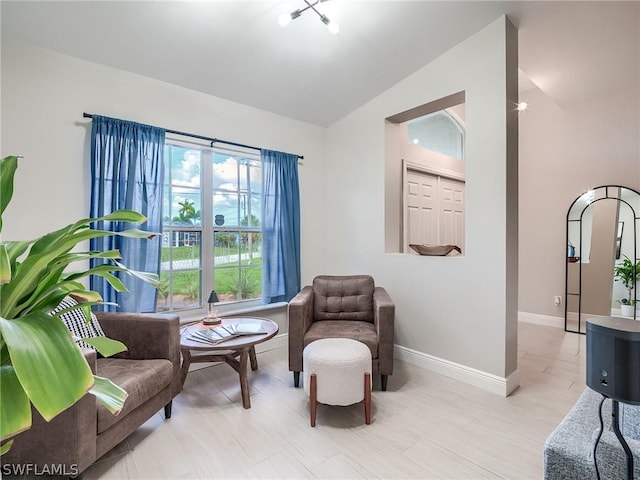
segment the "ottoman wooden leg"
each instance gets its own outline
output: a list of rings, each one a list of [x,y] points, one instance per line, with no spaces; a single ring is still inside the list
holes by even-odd
[[[371,374],[368,372],[365,373],[364,386],[365,391],[364,394],[364,399],[365,421],[368,426],[371,422]]]
[[[310,377],[310,419],[311,427],[315,427],[316,423],[316,418],[317,396],[317,381],[316,374],[311,374]]]

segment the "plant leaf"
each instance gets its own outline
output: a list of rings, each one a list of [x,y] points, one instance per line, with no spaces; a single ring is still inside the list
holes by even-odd
[[[11,268],[10,259],[5,244],[0,244],[0,285],[8,283],[11,279]]]
[[[65,325],[56,318],[41,312],[35,312],[17,319],[9,320],[0,317],[0,332],[6,343],[15,372],[22,387],[35,407],[45,420],[50,420],[80,399],[93,385],[93,375],[81,351],[73,341]]]
[[[10,202],[13,195],[14,178],[17,167],[18,156],[8,156],[0,159],[0,232],[2,229],[2,216],[6,208]]]
[[[0,423],[0,439],[4,440],[8,437],[30,428],[32,423],[31,408],[30,402],[17,377],[13,366],[9,365],[2,365],[0,368],[0,418],[3,420]]]
[[[95,396],[109,412],[115,415],[119,414],[123,407],[128,394],[125,390],[115,384],[110,380],[106,378],[94,375],[95,381],[93,387],[88,391]]]
[[[113,264],[103,264],[92,268],[83,272],[73,273],[66,277],[66,280],[75,280],[92,275],[101,276],[108,280],[108,277],[113,277],[112,272],[122,271],[127,273],[128,269],[126,268],[117,266]],[[120,289],[116,288],[117,291],[126,291],[126,287],[122,284]]]
[[[2,344],[2,348],[0,350],[0,365],[3,365],[7,364],[10,360],[9,353],[5,343],[4,344],[4,340],[3,339],[0,343]]]
[[[0,307],[0,311],[5,318],[16,318],[20,312],[16,307],[20,299],[33,292],[40,284],[41,278],[50,270],[50,264],[55,262],[58,267],[62,269],[68,264],[61,260],[66,254],[79,243],[89,239],[115,235],[136,238],[147,238],[156,234],[135,229],[126,230],[121,232],[110,232],[99,230],[83,229],[79,227],[74,230],[73,226],[68,226],[55,232],[45,235],[34,242],[28,255],[13,275],[12,280],[3,291],[3,301]],[[122,268],[127,269],[121,264],[117,264]]]
[[[101,295],[95,291],[87,290],[75,290],[70,292],[70,296],[76,299],[78,303],[89,303],[94,304],[101,303],[103,299]]]
[[[27,251],[32,242],[28,241],[10,241],[2,243],[7,246],[6,247],[11,264],[13,269],[17,263],[18,259],[21,255]]]
[[[11,440],[1,445],[0,446],[0,456],[3,455],[9,451],[13,443],[13,440]]]
[[[142,280],[147,283],[157,288],[160,284],[160,280],[158,275],[153,273],[136,271],[129,269],[125,272],[131,275]],[[126,268],[124,265],[117,261],[114,262],[120,267]]]
[[[96,337],[82,338],[82,341],[94,347],[99,353],[105,357],[108,357],[127,350],[126,345],[119,341],[103,336]]]
[[[136,211],[132,210],[125,209],[121,209],[110,213],[104,216],[95,218],[89,218],[83,219],[77,222],[73,225],[80,225],[84,224],[97,222],[102,221],[121,222],[138,223],[143,223],[147,221],[147,217]]]
[[[119,278],[114,275],[110,273],[95,274],[104,278],[111,286],[115,291],[120,292],[125,292],[128,290],[124,284]]]

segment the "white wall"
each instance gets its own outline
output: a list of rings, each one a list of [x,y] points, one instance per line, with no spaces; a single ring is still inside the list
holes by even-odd
[[[323,266],[324,242],[315,232],[323,213],[323,196],[325,144],[325,129],[134,74],[24,45],[2,41],[2,136],[1,155],[19,154],[25,157],[20,162],[16,178],[14,198],[4,216],[3,241],[32,238],[87,216],[89,211],[90,191],[89,137],[91,121],[82,117],[83,112],[101,114],[198,134],[304,155],[300,170],[302,225],[302,279],[308,279]]]
[[[517,203],[517,153],[512,148],[517,137],[517,123],[510,126],[510,141],[507,137],[507,115],[515,119],[512,106],[517,98],[507,98],[507,69],[515,77],[514,47],[506,38],[513,27],[504,16],[329,128],[327,135],[327,154],[326,225],[327,263],[322,273],[368,273],[374,276],[377,284],[386,287],[396,304],[396,339],[400,354],[423,360],[425,364],[445,366],[443,374],[463,371],[460,378],[471,382],[472,371],[484,376],[481,386],[506,393],[517,385],[514,375],[516,368],[516,340],[517,256],[517,213],[507,207],[510,201]],[[462,90],[466,92],[467,249],[464,257],[449,258],[421,257],[409,254],[385,254],[385,228],[397,223],[401,166],[400,159],[385,161],[385,118]],[[507,145],[511,150],[511,167],[507,167]],[[499,388],[487,386],[494,379]],[[508,222],[516,227],[508,231]],[[385,185],[389,196],[385,199]]]
[[[521,94],[521,99],[527,102],[530,108],[520,116],[520,137],[519,141],[520,159],[520,282],[519,311],[554,317],[564,317],[564,306],[553,306],[553,296],[564,296],[567,247],[565,241],[567,212],[572,202],[589,188],[604,185],[621,185],[638,190],[640,186],[640,145],[638,133],[640,126],[640,98],[638,85],[623,90],[611,91],[563,109],[540,90],[534,89]]]

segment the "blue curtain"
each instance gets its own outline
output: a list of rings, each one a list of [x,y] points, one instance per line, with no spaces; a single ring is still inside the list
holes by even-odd
[[[120,209],[128,209],[143,213],[149,220],[142,225],[119,222],[101,222],[93,227],[111,231],[121,231],[132,227],[162,234],[162,212],[164,173],[163,157],[165,134],[164,129],[116,119],[94,115],[92,123],[91,152],[92,165],[91,217],[99,217]],[[91,277],[91,289],[100,293],[105,301],[118,303],[118,307],[105,305],[103,310],[130,312],[152,312],[156,310],[157,289],[134,277],[116,272],[129,291],[119,294],[101,277]],[[99,252],[117,248],[122,256],[122,263],[133,270],[159,274],[161,246],[161,234],[150,240],[116,237],[95,239],[91,240],[91,249]],[[92,267],[103,263],[99,258],[92,262]]]
[[[262,219],[263,241],[262,253],[263,269],[263,295],[264,303],[272,303],[289,300],[299,292],[301,281],[300,252],[300,209],[297,155],[261,149],[263,182],[263,198]]]

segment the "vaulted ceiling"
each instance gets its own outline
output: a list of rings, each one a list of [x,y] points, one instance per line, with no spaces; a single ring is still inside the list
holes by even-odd
[[[322,3],[316,8],[340,24],[340,34],[332,36],[312,11],[306,12],[284,29],[278,26],[278,16],[306,6],[303,0],[178,2],[160,1],[68,1],[1,1],[2,40],[19,41],[157,79],[317,125],[329,126],[505,13],[519,30],[520,91],[538,87],[563,108],[608,91],[640,84],[640,2],[477,1],[368,1],[334,0]]]

